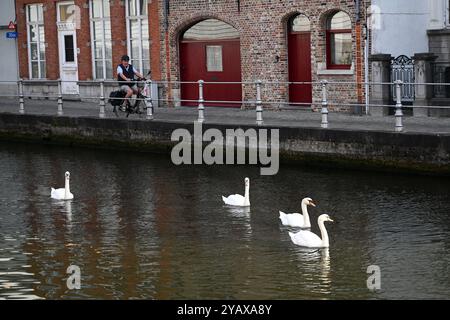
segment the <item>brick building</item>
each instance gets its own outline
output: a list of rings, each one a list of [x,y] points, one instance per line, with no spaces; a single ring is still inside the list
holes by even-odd
[[[186,43],[202,41],[207,48],[209,43],[212,48],[222,46],[224,65],[227,60],[224,43],[215,42],[214,36],[209,38],[185,39],[185,34],[196,28],[204,33],[207,28],[205,20],[211,21],[210,34],[214,34],[214,20],[219,20],[235,30],[240,47],[240,61],[233,60],[233,65],[240,64],[240,76],[232,79],[245,82],[259,80],[276,82],[335,80],[352,82],[364,80],[364,41],[362,31],[368,1],[342,0],[320,1],[315,0],[299,1],[270,1],[250,0],[240,1],[232,0],[210,1],[173,0],[159,2],[167,7],[160,11],[161,49],[161,75],[163,79],[173,81],[193,81],[189,71],[185,72],[186,62],[200,68],[212,58],[200,56],[198,50],[192,49],[193,53],[188,53],[189,59],[184,59]],[[321,99],[320,86],[310,87],[306,86],[270,85],[263,85],[263,98],[274,101],[307,103],[308,99],[317,102]],[[344,102],[363,102],[364,89],[353,84],[346,84],[339,87],[335,85],[330,92],[332,98]],[[193,98],[195,94],[188,94],[195,89],[174,85],[170,89],[169,95],[176,100],[180,98],[187,99]],[[242,89],[242,98],[255,100],[254,85],[245,85]],[[221,80],[220,75],[214,72],[208,73],[207,65],[203,74],[206,81]],[[313,91],[309,96],[297,97],[288,91]],[[211,95],[205,94],[208,100],[220,99],[227,94]],[[291,70],[295,61],[300,71]],[[301,54],[306,50],[308,55]],[[221,26],[216,24],[217,30]]]
[[[123,54],[128,54],[135,66],[144,72],[152,69],[158,78],[159,59],[150,59],[151,55],[159,57],[159,46],[157,42],[150,47],[151,37],[159,39],[158,10],[157,1],[135,0],[81,0],[67,1],[45,0],[16,0],[16,15],[18,31],[20,77],[24,79],[55,80],[59,78],[63,80],[63,94],[83,97],[98,93],[98,85],[91,83],[84,83],[78,81],[109,79],[116,79],[115,69]],[[55,83],[42,81],[38,83],[29,80],[26,86],[34,94],[51,94],[55,92]]]
[[[16,0],[20,73],[20,77],[26,79],[61,79],[65,81],[63,88],[65,95],[88,96],[98,92],[95,84],[78,82],[82,80],[114,79],[116,66],[122,54],[128,53],[136,67],[144,71],[152,69],[152,79],[172,82],[160,84],[160,97],[172,101],[179,105],[198,98],[196,85],[172,83],[178,81],[196,81],[202,79],[208,82],[251,82],[258,80],[283,83],[277,84],[263,83],[263,99],[286,104],[290,102],[309,107],[312,102],[319,102],[321,98],[320,86],[307,84],[289,85],[285,82],[316,82],[323,79],[353,82],[364,80],[364,36],[362,30],[369,1],[357,0],[178,0],[81,0],[66,1],[45,0]],[[205,85],[205,99],[217,101],[237,101],[233,105],[240,105],[239,100],[255,100],[255,89],[252,82],[240,85],[210,84]],[[344,103],[333,108],[349,110],[345,103],[365,100],[363,86],[345,84],[340,86],[330,85],[330,98]],[[31,82],[26,85],[38,94],[55,92],[54,83]]]

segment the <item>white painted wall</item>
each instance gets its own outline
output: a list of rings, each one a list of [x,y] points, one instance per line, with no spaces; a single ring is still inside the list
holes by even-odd
[[[395,57],[403,54],[409,56],[419,53],[428,52],[429,50],[427,31],[429,24],[429,1],[437,1],[435,0],[372,0],[373,9],[372,12],[377,12],[377,7],[381,10],[375,17],[374,26],[372,31],[372,54],[390,54]]]
[[[0,81],[16,81],[18,78],[18,68],[17,45],[17,39],[7,39],[5,34],[11,30],[1,28],[0,31],[0,50],[2,58],[2,71],[0,74]],[[7,26],[9,22],[15,20],[15,9],[14,0],[1,0],[0,9],[0,26]],[[17,84],[6,84],[0,82],[0,93],[9,93],[10,88],[16,88]]]
[[[426,0],[429,5],[429,17],[428,30],[437,30],[445,28],[449,26],[449,19],[448,15],[449,11],[449,0]]]

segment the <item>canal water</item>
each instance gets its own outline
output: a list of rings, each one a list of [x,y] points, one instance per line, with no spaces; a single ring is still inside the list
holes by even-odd
[[[167,157],[148,154],[26,144],[12,144],[0,143],[1,178],[0,193],[0,299],[83,299],[88,298],[117,299],[419,299],[450,298],[450,181],[443,178],[319,169],[296,166],[282,166],[278,175],[270,177],[259,177],[259,168],[243,166],[174,166]],[[292,244],[288,234],[289,228],[280,225],[277,211],[299,212],[301,199],[308,196],[315,200],[318,207],[309,209],[314,232],[318,233],[316,218],[321,214],[328,213],[336,222],[327,224],[330,237],[330,250],[303,249]],[[250,196],[252,205],[250,210],[234,209],[222,205],[221,195],[244,192],[244,179],[247,175],[251,179]],[[65,170],[71,171],[71,190],[76,199],[68,202],[50,200],[50,187],[63,187]],[[374,292],[367,289],[367,268],[373,265],[380,267],[381,289]],[[69,290],[67,286],[67,268],[72,265],[79,266],[81,273],[81,290]]]

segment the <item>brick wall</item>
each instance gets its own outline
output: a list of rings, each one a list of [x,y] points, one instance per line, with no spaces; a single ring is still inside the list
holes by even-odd
[[[354,0],[335,0],[323,1],[305,0],[270,1],[252,0],[241,1],[240,12],[236,0],[209,1],[203,0],[171,0],[168,31],[164,35],[164,11],[160,9],[160,27],[163,31],[160,39],[163,44],[161,52],[161,67],[163,79],[180,80],[179,58],[178,46],[180,34],[197,22],[209,18],[215,18],[228,23],[240,31],[242,81],[253,81],[257,79],[284,82],[288,81],[288,67],[287,26],[289,18],[299,12],[308,16],[311,22],[312,80],[317,81],[324,79],[332,81],[358,81],[364,73],[362,40],[357,43],[356,37],[361,36],[360,28],[356,28]],[[353,49],[353,64],[354,72],[350,75],[318,75],[319,64],[326,63],[326,40],[325,21],[330,14],[337,10],[342,10],[348,13],[352,19]],[[363,92],[354,85],[341,85],[330,92],[330,97],[340,101],[355,102],[361,99]],[[288,101],[288,90],[287,85],[270,86],[265,85],[263,91],[264,98],[276,101]],[[245,86],[243,92],[243,99],[254,99],[254,90],[252,86]],[[321,88],[318,86],[313,89],[313,102],[321,102]],[[280,56],[280,62],[276,62],[275,56]],[[361,11],[362,21],[364,21],[364,10]],[[334,108],[348,110],[346,106]],[[159,0],[161,9],[164,1]],[[177,94],[177,86],[173,92]]]
[[[110,16],[111,24],[112,50],[113,66],[113,72],[115,72],[115,68],[120,62],[121,56],[127,53],[127,44],[126,21],[126,12],[125,8],[124,1],[116,0],[111,0],[110,5],[111,18]],[[116,78],[115,73],[113,78]]]
[[[150,48],[150,54],[152,75],[152,79],[157,80],[161,80],[161,65],[160,61],[161,57],[161,42],[160,38],[161,32],[159,20],[159,12],[161,7],[157,0],[149,0],[149,6],[148,10],[149,14],[149,26]]]
[[[77,46],[80,50],[80,52],[77,57],[78,57],[78,74],[79,80],[88,80],[92,79],[92,62],[91,45],[90,28],[89,7],[85,0],[76,0],[75,3],[80,9],[80,25],[76,32]]]
[[[58,39],[56,20],[57,21],[56,1],[47,1],[44,5],[44,28],[45,32],[46,52],[46,64],[47,78],[53,80],[59,78],[59,62]]]

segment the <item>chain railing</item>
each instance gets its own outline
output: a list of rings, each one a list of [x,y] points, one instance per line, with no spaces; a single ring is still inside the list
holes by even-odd
[[[160,102],[197,105],[198,115],[197,122],[204,122],[206,118],[205,111],[207,104],[214,104],[250,106],[255,107],[256,115],[256,125],[260,126],[264,124],[263,114],[264,106],[277,105],[279,109],[285,106],[296,107],[305,106],[320,112],[321,116],[320,128],[329,129],[329,120],[330,106],[336,107],[383,108],[394,108],[395,132],[403,132],[404,107],[402,100],[402,89],[405,85],[450,87],[450,83],[406,83],[399,80],[392,83],[388,82],[373,83],[369,82],[334,81],[324,80],[317,82],[275,82],[258,80],[254,81],[232,82],[207,82],[203,80],[195,81],[158,81],[146,80],[142,82],[148,86],[150,95],[140,98],[136,97],[134,101],[145,101],[146,120],[154,120],[154,110],[153,105],[155,101]],[[57,102],[57,116],[64,116],[64,107],[63,82],[73,83],[75,81],[51,80],[26,80],[20,79],[17,83],[18,90],[16,95],[0,95],[4,97],[18,97],[19,107],[18,114],[25,114],[25,97],[56,98]],[[375,104],[343,102],[339,102],[330,98],[331,87],[347,85],[346,89],[342,88],[336,93],[340,94],[346,90],[354,93],[358,86],[368,87],[378,85],[395,86],[395,92],[396,104]],[[263,87],[268,87],[296,85],[306,85],[310,85],[317,94],[321,93],[321,100],[308,103],[292,102],[274,99],[270,100],[263,100]],[[222,101],[205,99],[205,85],[239,85],[243,88],[251,87],[246,92],[254,92],[254,99],[245,99],[238,101]],[[153,97],[151,93],[152,84],[164,87],[168,85],[180,87],[187,84],[198,86],[198,100]],[[99,118],[106,118],[106,97],[105,84],[117,85],[117,81],[111,80],[77,81],[78,84],[83,83],[99,87],[99,96],[79,96],[80,99],[99,100]],[[56,94],[41,95],[25,94],[25,86],[44,84],[56,86]],[[450,106],[411,105],[407,108],[417,108],[450,109]],[[123,98],[108,97],[109,101],[117,99],[123,100]],[[0,81],[0,83],[15,83],[11,81]]]

